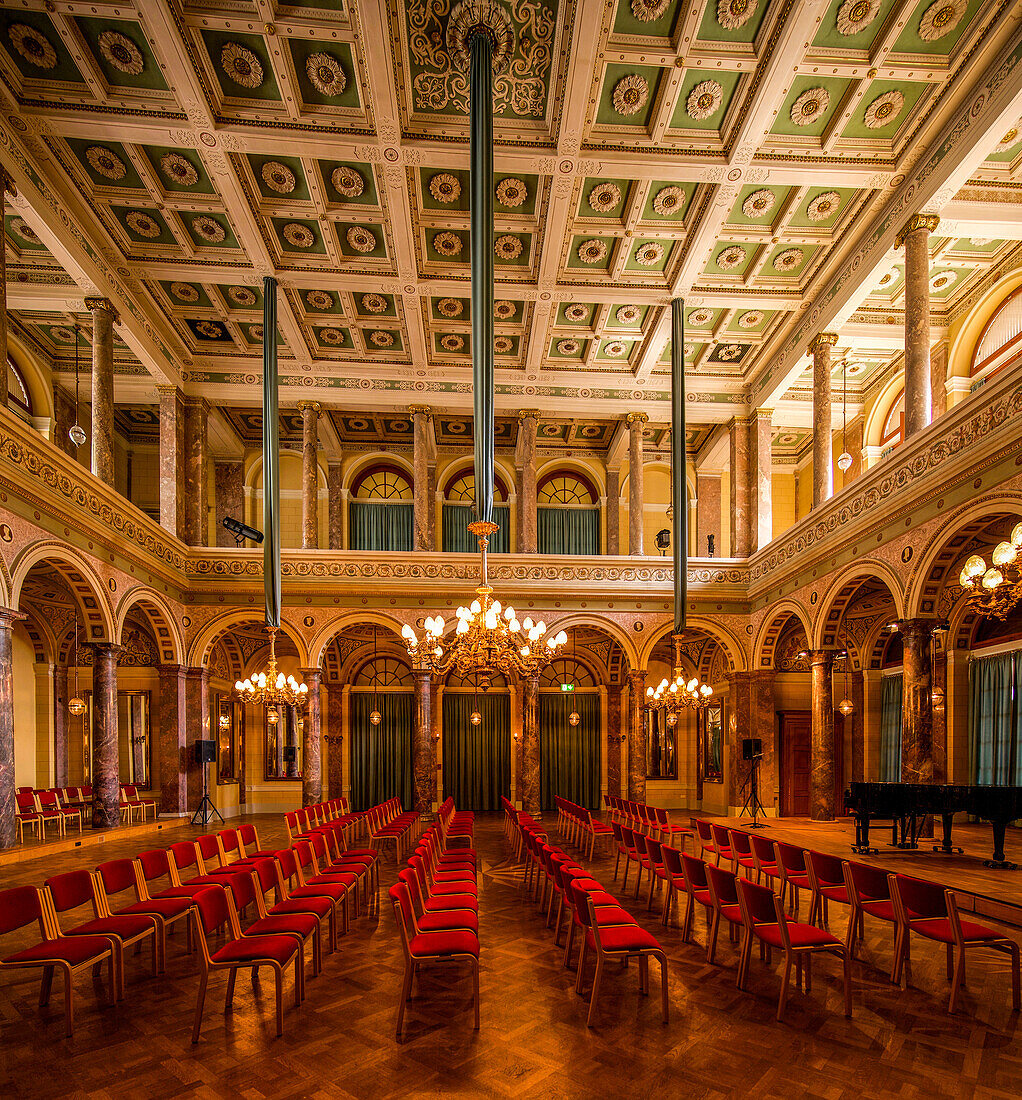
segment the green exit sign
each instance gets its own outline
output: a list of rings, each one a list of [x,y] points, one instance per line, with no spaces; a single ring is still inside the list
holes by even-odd
[[[574,684],[568,683],[561,683],[561,691],[565,693],[570,693],[574,691]]]

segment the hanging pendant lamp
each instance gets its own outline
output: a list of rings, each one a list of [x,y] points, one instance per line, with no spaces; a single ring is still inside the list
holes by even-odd
[[[850,468],[853,462],[853,457],[847,450],[847,443],[846,432],[847,428],[846,417],[847,375],[847,358],[842,362],[842,445],[843,449],[837,460],[837,467],[844,473]]]
[[[373,630],[373,708],[369,718],[370,722],[373,726],[379,726],[382,721],[382,716],[378,707],[378,697],[377,693],[378,681],[378,669],[377,628],[374,623]]]
[[[574,687],[576,686],[573,679],[572,686],[573,690],[572,695],[573,706],[568,718],[569,725],[576,727],[580,724],[580,716],[574,706]],[[572,654],[573,668],[577,668],[576,653],[577,628],[573,631],[572,640]]]
[[[73,655],[74,666],[74,683],[72,696],[68,701],[67,706],[69,713],[76,717],[83,715],[86,709],[86,704],[79,691],[78,675],[79,657],[78,615],[75,611],[75,639]]]
[[[74,326],[75,338],[75,422],[69,430],[68,434],[71,441],[76,447],[81,447],[86,441],[87,435],[80,423],[80,383],[79,344],[80,326],[76,322]]]

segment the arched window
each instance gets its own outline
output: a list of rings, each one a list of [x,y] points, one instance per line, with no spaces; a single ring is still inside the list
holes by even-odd
[[[600,554],[600,519],[597,493],[591,483],[581,475],[573,472],[559,471],[547,475],[540,483],[537,494],[538,552],[549,554],[595,555]]]
[[[352,805],[356,809],[365,809],[393,797],[400,797],[405,805],[411,804],[413,797],[412,739],[413,713],[412,673],[407,663],[394,656],[378,654],[367,659],[354,675],[350,697],[349,726]]]
[[[1014,291],[996,310],[984,328],[975,348],[971,369],[971,377],[981,376],[986,377],[1022,359],[1022,287]]]
[[[13,359],[9,356],[7,361],[8,379],[8,402],[9,406],[29,417],[33,415],[31,398],[22,372],[15,364]]]
[[[591,672],[586,666],[574,658],[568,657],[550,662],[540,674],[540,690],[564,691],[564,685],[571,685],[573,690],[595,689],[597,685]]]
[[[881,457],[885,457],[901,444],[904,438],[904,409],[905,399],[904,388],[889,409],[881,434]]]
[[[350,543],[351,550],[378,550],[411,552],[413,539],[413,492],[411,483],[407,476],[397,467],[378,465],[363,472],[353,486],[352,499],[349,505]]]
[[[393,689],[411,689],[414,683],[411,670],[407,663],[396,657],[388,656],[378,656],[375,661],[369,660],[359,669],[354,679],[354,687],[375,687],[380,690],[384,688]]]
[[[468,529],[468,525],[475,517],[475,484],[474,471],[470,469],[454,476],[448,481],[444,489],[442,529],[442,549],[447,552],[476,552],[477,540]],[[510,513],[507,488],[498,475],[494,481],[494,498],[493,519],[498,525],[498,530],[489,540],[489,553],[506,553],[510,551]]]

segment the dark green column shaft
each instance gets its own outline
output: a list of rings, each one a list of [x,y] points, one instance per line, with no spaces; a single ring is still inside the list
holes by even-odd
[[[671,302],[672,314],[672,437],[671,451],[673,510],[673,556],[675,580],[674,589],[674,629],[677,634],[684,631],[686,622],[688,543],[686,421],[685,397],[684,340],[684,300],[676,298]]]

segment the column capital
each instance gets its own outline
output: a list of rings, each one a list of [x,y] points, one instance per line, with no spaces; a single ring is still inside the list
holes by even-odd
[[[822,332],[817,334],[809,344],[809,350],[814,353],[820,348],[826,346],[835,346],[838,340],[838,334],[829,332]]]
[[[321,406],[319,402],[307,399],[298,401],[297,408],[304,413],[306,410],[314,412],[318,418],[321,411]]]
[[[644,686],[647,674],[647,670],[641,669],[631,669],[627,674],[629,681],[633,686],[637,685]]]
[[[530,409],[523,409],[518,411],[518,417],[519,421],[530,419],[539,419],[539,414],[538,410]]]
[[[86,309],[92,312],[100,311],[108,313],[111,315],[115,323],[119,321],[119,317],[116,309],[113,304],[109,299],[102,297],[85,297],[84,302]]]
[[[843,651],[836,648],[827,648],[810,650],[808,655],[812,666],[822,666],[829,670],[832,667],[837,655]]]
[[[926,637],[927,641],[939,628],[946,626],[940,619],[929,617],[905,618],[896,622],[898,632],[908,638]]]
[[[408,412],[414,416],[418,414],[423,415],[428,417],[432,416],[433,411],[431,407],[418,404],[413,404],[408,406]]]
[[[630,428],[637,424],[640,425],[645,424],[649,419],[647,413],[639,411],[641,412],[631,412],[626,415],[625,420],[626,423]]]
[[[919,230],[925,230],[928,234],[936,231],[941,221],[937,214],[919,214],[912,215],[898,234],[895,243],[896,248],[902,247],[907,236]]]
[[[27,614],[16,609],[0,607],[0,629],[8,629],[13,628],[14,624],[27,618]]]
[[[118,643],[106,641],[99,641],[95,642],[85,642],[82,644],[94,650],[97,657],[100,656],[111,656],[116,659],[125,651],[125,647]]]
[[[315,681],[317,685],[321,684],[322,680],[323,671],[322,667],[318,666],[314,668],[299,668],[300,674],[307,684],[311,681]]]
[[[6,194],[10,194],[16,198],[18,193],[15,182],[5,169],[0,168],[0,197]]]
[[[178,386],[170,384],[157,384],[155,387],[157,394],[160,398],[167,397],[179,397],[183,396]]]

